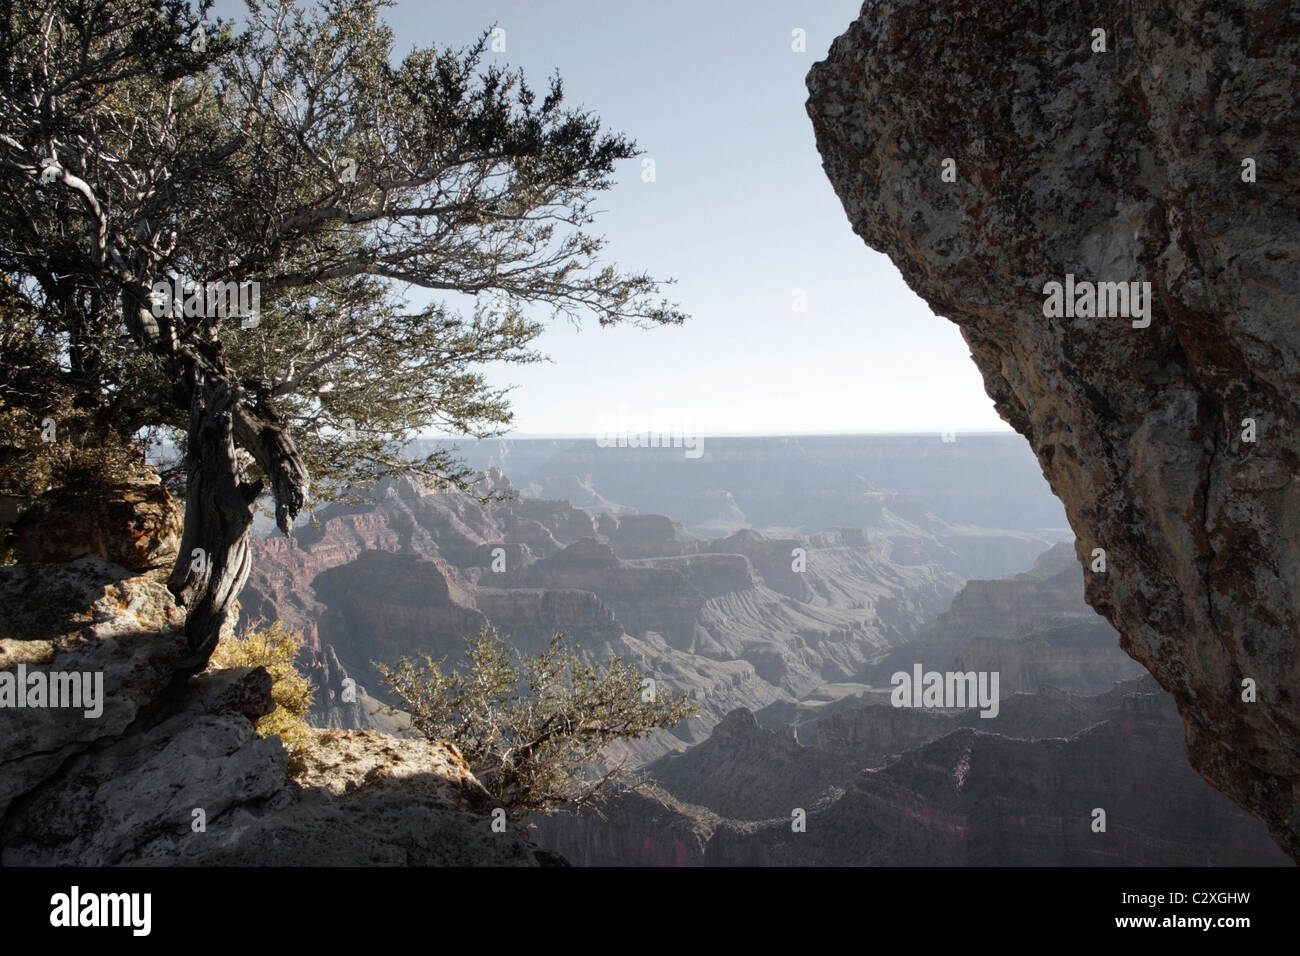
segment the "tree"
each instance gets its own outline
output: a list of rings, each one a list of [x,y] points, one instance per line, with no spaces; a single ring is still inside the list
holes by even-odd
[[[566,106],[558,75],[540,98],[518,73],[488,62],[487,33],[464,51],[421,48],[392,63],[393,36],[379,18],[381,0],[326,0],[308,14],[285,0],[265,6],[252,0],[243,33],[180,0],[0,1],[0,265],[6,306],[22,318],[20,342],[6,342],[0,402],[28,423],[19,429],[33,455],[42,419],[60,401],[83,416],[62,438],[82,448],[129,444],[151,430],[174,430],[184,451],[185,536],[168,587],[188,608],[187,633],[196,670],[208,657],[249,569],[248,533],[256,500],[269,490],[279,526],[286,534],[312,493],[320,501],[384,474],[409,473],[471,489],[473,477],[445,451],[411,462],[400,451],[412,437],[439,424],[475,437],[497,433],[511,420],[505,395],[485,384],[480,363],[535,361],[528,345],[542,329],[523,309],[531,303],[557,316],[651,325],[684,320],[647,274],[621,272],[600,260],[604,241],[587,233],[594,194],[610,187],[616,162],[639,155],[631,140],[604,132],[596,116]],[[406,286],[443,297],[416,309],[399,294]],[[18,354],[40,356],[39,368],[12,360]],[[457,308],[456,297],[477,296],[473,307]]]
[[[413,727],[432,740],[449,740],[459,748],[475,774],[497,801],[512,817],[551,811],[560,805],[581,806],[636,787],[627,775],[622,762],[607,770],[599,769],[601,752],[615,740],[636,739],[694,716],[698,709],[683,695],[656,693],[635,668],[614,657],[601,668],[586,665],[556,634],[545,651],[533,658],[513,653],[492,629],[484,629],[469,643],[467,672],[446,672],[426,654],[420,667],[407,657],[393,667],[377,664],[384,681],[411,716]]]

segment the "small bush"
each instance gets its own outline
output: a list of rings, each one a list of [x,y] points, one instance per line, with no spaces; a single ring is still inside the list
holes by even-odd
[[[694,716],[699,711],[683,694],[646,693],[641,673],[615,656],[600,667],[589,666],[556,635],[542,654],[527,657],[504,643],[493,629],[487,627],[468,643],[466,672],[448,672],[426,654],[421,665],[404,658],[394,668],[376,663],[385,683],[411,715],[412,726],[431,740],[447,739],[461,750],[472,770],[502,808],[515,817],[554,812],[559,806],[586,806],[639,786],[621,764],[604,771],[601,753],[614,741],[634,740]]]
[[[307,717],[313,690],[312,684],[296,668],[294,662],[298,647],[294,635],[277,622],[264,629],[254,631],[241,638],[222,641],[210,659],[210,669],[262,666],[266,668],[272,680],[272,696],[277,706],[271,713],[260,718],[256,724],[257,732],[264,737],[279,735],[288,753],[287,767],[292,776],[300,776],[306,769],[305,757],[312,733]]]

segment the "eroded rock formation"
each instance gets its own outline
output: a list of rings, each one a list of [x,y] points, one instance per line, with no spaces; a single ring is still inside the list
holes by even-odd
[[[808,109],[825,168],[857,234],[893,260],[910,286],[936,311],[959,325],[1000,414],[1030,442],[1079,539],[1078,556],[1091,569],[1095,548],[1106,550],[1106,572],[1087,573],[1087,599],[1120,630],[1122,646],[1172,692],[1183,718],[1191,763],[1203,776],[1267,823],[1278,844],[1300,860],[1300,485],[1295,478],[1300,460],[1300,270],[1300,155],[1295,148],[1300,90],[1300,7],[1275,0],[1226,5],[1197,0],[1179,4],[1015,0],[979,5],[954,0],[871,0],[808,77]],[[1048,282],[1151,283],[1147,315],[1108,293],[1105,313],[1084,303],[1049,318]],[[1245,678],[1258,688],[1255,702],[1242,699]]]
[[[891,706],[882,699],[820,720],[803,747],[785,730],[764,730],[748,711],[736,710],[715,728],[711,739],[680,755],[665,756],[646,768],[655,785],[638,795],[612,799],[602,821],[589,814],[559,814],[540,821],[536,839],[578,865],[872,865],[883,866],[954,865],[1056,866],[1287,865],[1287,858],[1270,840],[1266,828],[1196,776],[1183,757],[1183,728],[1170,698],[1147,676],[1092,697],[1051,690],[1010,696],[997,721],[983,721],[975,711],[937,713]],[[1092,809],[1106,810],[1106,831],[1092,829]],[[792,829],[792,811],[806,811],[806,831]]]
[[[32,563],[65,563],[88,554],[137,572],[174,563],[181,536],[183,512],[151,471],[118,486],[62,489],[39,496],[14,525],[14,549],[20,560]]]
[[[703,539],[664,515],[590,514],[561,501],[517,497],[484,507],[462,496],[395,479],[381,486],[367,511],[334,504],[319,513],[319,526],[297,529],[293,538],[256,539],[252,546],[256,558],[243,598],[246,620],[281,620],[312,650],[311,671],[321,689],[313,719],[331,727],[396,731],[359,692],[365,686],[379,700],[395,705],[373,663],[426,653],[458,667],[468,638],[489,624],[524,653],[539,654],[557,632],[592,663],[620,656],[670,690],[688,693],[701,708],[699,716],[668,732],[612,746],[611,760],[632,752],[639,763],[705,739],[716,722],[737,706],[758,710],[778,700],[793,701],[823,684],[850,679],[889,644],[907,638],[945,605],[961,581],[944,563],[959,557],[930,532],[896,519],[889,535],[854,528],[770,538],[749,530],[721,540]],[[324,709],[343,670],[358,683],[357,707]],[[511,487],[499,470],[489,470],[490,490],[507,491]],[[331,646],[339,666],[326,659]]]

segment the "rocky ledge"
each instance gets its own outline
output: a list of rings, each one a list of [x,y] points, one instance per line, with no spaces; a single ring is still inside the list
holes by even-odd
[[[558,860],[538,851],[518,831],[494,831],[490,798],[452,745],[365,731],[314,731],[304,757],[306,771],[293,780],[286,773],[286,754],[279,737],[260,738],[253,722],[274,708],[269,675],[263,667],[214,670],[178,682],[175,668],[185,655],[183,616],[166,590],[164,569],[138,575],[95,557],[84,557],[67,564],[27,564],[0,568],[0,808],[0,865],[266,865],[535,865]]]

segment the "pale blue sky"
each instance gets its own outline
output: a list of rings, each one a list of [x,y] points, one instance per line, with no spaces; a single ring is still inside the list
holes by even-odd
[[[591,434],[601,413],[670,422],[691,419],[703,434],[786,434],[836,432],[1008,430],[994,411],[959,332],[909,291],[891,262],[855,237],[823,171],[806,111],[804,76],[858,12],[860,0],[760,0],[628,2],[621,0],[487,0],[436,3],[408,0],[388,12],[401,54],[416,44],[466,45],[494,22],[506,31],[504,59],[544,87],[545,77],[558,67],[569,102],[592,109],[612,128],[631,136],[656,164],[656,182],[642,182],[640,159],[623,162],[617,186],[599,197],[596,230],[609,238],[608,258],[628,267],[679,280],[667,292],[694,318],[682,327],[601,329],[593,320],[577,332],[566,322],[551,327],[537,343],[551,363],[491,369],[493,383],[515,385],[516,435]],[[792,30],[805,30],[807,52],[792,51]],[[794,289],[806,294],[806,312],[791,309]]]

